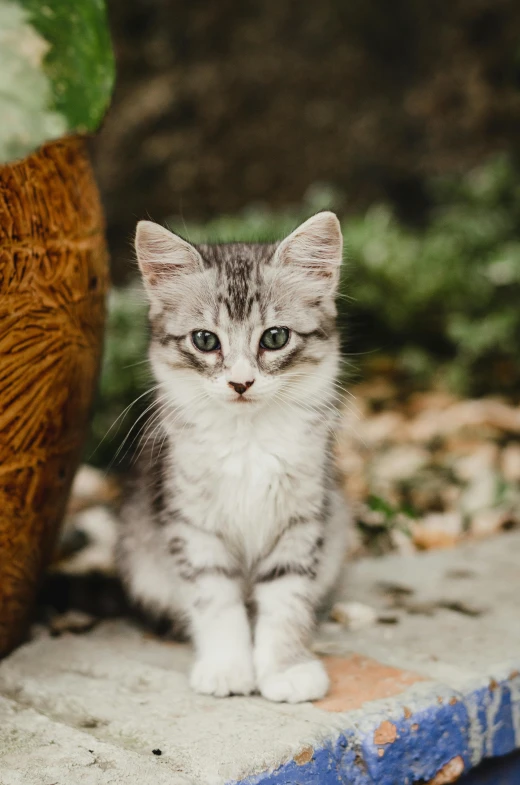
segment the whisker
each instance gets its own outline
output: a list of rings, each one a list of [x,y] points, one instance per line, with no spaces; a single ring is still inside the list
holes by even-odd
[[[149,363],[149,359],[147,358],[124,366],[122,366],[123,369],[127,369],[131,368],[148,363]]]
[[[172,401],[168,400],[162,404],[149,420],[147,420],[136,435],[127,449],[126,455],[133,445],[138,439],[142,441],[139,451],[132,460],[131,465],[135,464],[146,446],[146,445],[153,434],[146,434],[146,430],[152,428],[154,424],[159,421],[162,422],[162,417],[165,411],[173,405]]]
[[[116,419],[109,428],[97,446],[89,457],[89,459],[92,457],[103,443],[117,423],[119,422],[132,407],[136,403],[145,396],[153,392],[161,386],[160,383],[153,386],[140,395],[136,398],[120,413]]]
[[[109,465],[107,471],[111,468],[121,452],[130,436],[133,430],[136,426],[142,419],[156,404],[160,400],[164,400],[165,395],[159,398],[155,398],[152,402],[141,414],[133,424],[116,452]],[[128,451],[135,441],[135,438],[125,452],[124,458],[127,455]]]

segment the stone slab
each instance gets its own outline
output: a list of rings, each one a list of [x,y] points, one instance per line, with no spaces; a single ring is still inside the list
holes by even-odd
[[[325,660],[334,686],[324,701],[296,706],[270,703],[259,697],[218,699],[192,694],[186,679],[192,657],[188,646],[159,641],[123,620],[102,624],[86,635],[43,636],[20,648],[0,664],[0,785],[49,785],[150,783],[179,785],[247,782],[251,785],[333,785],[411,785],[415,782],[450,783],[485,759],[505,755],[520,747],[520,533],[512,533],[449,551],[362,561],[346,569],[343,597],[374,607],[379,621],[355,632],[329,622],[321,626],[314,648]]]

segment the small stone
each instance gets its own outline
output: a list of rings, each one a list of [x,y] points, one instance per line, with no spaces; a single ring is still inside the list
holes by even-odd
[[[364,527],[372,527],[377,529],[386,526],[386,518],[384,512],[378,509],[373,509],[364,503],[356,503],[352,505],[352,513],[355,520],[361,522]]]
[[[510,520],[510,516],[508,512],[501,509],[489,509],[477,512],[473,515],[470,527],[470,531],[473,536],[480,538],[491,536],[501,531],[506,523]]]
[[[433,616],[436,610],[436,606],[434,602],[423,601],[421,602],[411,601],[407,601],[403,606],[407,613],[414,615]]]
[[[91,466],[85,464],[78,469],[73,482],[68,507],[68,513],[71,514],[94,505],[110,503],[116,500],[119,495],[119,488],[114,480],[106,477],[105,473]]]
[[[503,450],[501,456],[501,466],[502,472],[506,480],[510,482],[520,482],[520,444],[508,444]]]
[[[38,640],[49,637],[49,628],[46,624],[40,623],[35,623],[30,626],[29,636],[30,640]]]
[[[520,409],[508,405],[500,401],[490,399],[458,401],[443,411],[440,417],[438,411],[424,411],[414,421],[411,425],[409,431],[411,437],[414,441],[427,442],[440,437],[445,437],[464,430],[484,432],[490,436],[502,433],[520,433]]]
[[[377,582],[377,587],[380,592],[388,596],[391,602],[394,607],[399,607],[401,606],[400,602],[402,598],[411,597],[414,593],[414,589],[404,583],[383,580]]]
[[[330,618],[351,630],[358,630],[376,623],[378,619],[378,615],[372,607],[358,602],[347,602],[343,603],[339,602],[334,605],[330,613]]]
[[[411,478],[421,470],[428,462],[430,458],[428,451],[420,447],[413,445],[399,446],[392,448],[374,460],[371,467],[374,479],[377,484],[381,483],[386,484],[405,480]]]
[[[49,624],[50,630],[52,635],[57,636],[67,633],[81,634],[86,632],[93,628],[97,620],[91,615],[78,610],[71,610],[54,617]]]
[[[492,473],[496,467],[499,452],[497,444],[491,443],[484,443],[467,456],[462,457],[455,461],[453,468],[460,479],[466,482],[478,480],[484,475]]]
[[[87,717],[79,722],[80,727],[87,729],[94,729],[98,727],[100,723],[99,720],[93,717]]]
[[[394,527],[390,532],[390,537],[393,548],[401,555],[411,555],[416,553],[416,548],[412,540],[411,536],[400,529]]]
[[[439,608],[443,608],[464,615],[472,617],[478,617],[486,613],[485,608],[478,606],[463,600],[441,599],[437,604]]]
[[[499,485],[499,477],[494,471],[485,471],[473,479],[461,496],[459,506],[462,512],[467,515],[471,515],[485,509],[492,508],[496,502]]]
[[[341,630],[341,624],[336,621],[322,621],[319,626],[320,633],[327,635],[331,635],[333,636],[338,634]]]
[[[406,430],[406,424],[403,415],[392,411],[387,411],[369,418],[363,423],[362,430],[362,434],[366,443],[370,446],[376,446],[386,442],[393,442],[402,440]]]
[[[461,514],[457,512],[446,512],[444,513],[432,513],[426,516],[421,520],[413,524],[412,529],[413,541],[418,548],[424,550],[453,547],[461,537],[463,532],[463,519]]]
[[[384,613],[379,615],[377,620],[379,624],[388,625],[394,625],[399,623],[399,617],[394,614]]]
[[[440,423],[440,416],[438,411],[426,410],[408,424],[408,436],[412,442],[427,444],[436,438],[442,435],[442,427]]]
[[[485,424],[503,431],[513,433],[520,433],[520,407],[515,407],[498,400],[489,399],[484,401],[485,407]]]
[[[409,411],[415,415],[425,411],[436,411],[437,413],[446,409],[455,403],[457,399],[453,395],[443,391],[435,391],[431,392],[416,393],[411,396],[409,404]]]
[[[443,448],[447,457],[456,460],[460,457],[466,457],[471,455],[479,450],[483,443],[482,439],[477,438],[475,435],[459,434],[452,435],[443,440]]]

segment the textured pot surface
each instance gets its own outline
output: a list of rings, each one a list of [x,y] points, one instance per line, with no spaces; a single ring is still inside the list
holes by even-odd
[[[5,654],[22,639],[41,576],[50,556],[66,504],[68,493],[81,453],[100,364],[108,272],[102,208],[82,139],[72,138],[46,145],[38,153],[11,165],[0,166],[0,655]]]

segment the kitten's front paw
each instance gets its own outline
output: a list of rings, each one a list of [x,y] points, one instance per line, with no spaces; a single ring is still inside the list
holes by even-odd
[[[326,695],[329,685],[329,679],[326,671],[321,661],[313,659],[289,667],[284,670],[266,674],[260,681],[259,688],[262,695],[270,701],[295,703],[319,699]]]
[[[199,693],[223,697],[230,695],[247,695],[255,690],[255,677],[252,663],[246,659],[237,661],[223,662],[216,662],[208,658],[204,658],[196,661],[192,669],[190,680],[190,684],[193,690]]]

